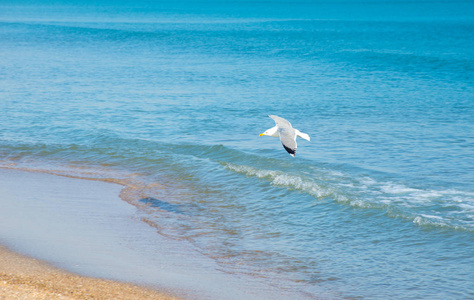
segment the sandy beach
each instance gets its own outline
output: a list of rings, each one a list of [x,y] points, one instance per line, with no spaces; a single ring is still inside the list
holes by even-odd
[[[179,299],[172,296],[139,286],[107,280],[98,279],[76,275],[53,267],[39,260],[20,255],[0,246],[0,299],[30,299],[34,300],[47,299],[161,299]]]

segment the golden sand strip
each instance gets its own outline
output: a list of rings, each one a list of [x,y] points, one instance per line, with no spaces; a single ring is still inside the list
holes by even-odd
[[[178,299],[178,298],[146,288],[124,283],[107,280],[85,277],[69,273],[51,266],[41,261],[20,255],[0,246],[0,299],[9,299],[39,300],[46,299],[50,300],[61,299],[154,299]]]

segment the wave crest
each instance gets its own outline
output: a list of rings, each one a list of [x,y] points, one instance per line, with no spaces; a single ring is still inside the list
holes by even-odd
[[[379,182],[369,177],[350,178],[341,174],[328,173],[316,175],[304,174],[296,175],[277,170],[267,170],[245,165],[238,165],[230,163],[221,163],[225,169],[250,177],[255,177],[269,181],[272,185],[307,194],[319,199],[330,198],[338,203],[361,209],[376,209],[385,211],[387,216],[395,218],[401,218],[423,227],[450,228],[456,230],[474,231],[474,221],[473,217],[474,207],[472,200],[472,193],[454,190],[439,190],[415,188],[392,182]],[[433,216],[433,211],[440,212]]]
[[[237,165],[230,163],[222,163],[226,169],[252,177],[262,178],[270,181],[273,186],[286,187],[288,189],[306,193],[318,198],[323,198],[331,196],[334,196],[334,190],[326,186],[321,185],[314,181],[308,178],[304,178],[299,175],[293,175],[285,173],[281,171],[269,170],[263,170],[248,166]]]

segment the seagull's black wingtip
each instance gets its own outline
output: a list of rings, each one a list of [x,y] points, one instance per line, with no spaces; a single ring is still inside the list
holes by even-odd
[[[292,149],[283,145],[283,146],[288,153],[292,156],[295,157],[296,149]]]

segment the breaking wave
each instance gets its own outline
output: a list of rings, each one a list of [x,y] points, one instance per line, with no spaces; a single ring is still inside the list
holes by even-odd
[[[324,175],[318,174],[312,177],[308,174],[303,175],[297,174],[291,174],[278,170],[259,169],[254,167],[227,163],[223,163],[224,168],[233,172],[268,181],[273,186],[310,195],[317,199],[332,199],[338,203],[361,209],[381,209],[385,211],[387,216],[405,219],[419,226],[446,228],[461,230],[474,231],[474,193],[452,189],[444,190],[426,189],[410,187],[400,183],[388,182],[379,182],[367,176],[356,178],[351,178],[339,172],[324,173]]]

